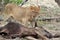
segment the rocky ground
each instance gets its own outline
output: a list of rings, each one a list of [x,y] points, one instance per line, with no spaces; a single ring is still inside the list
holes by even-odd
[[[57,33],[60,33],[60,7],[57,5],[57,3],[55,3],[55,1],[53,0],[51,1],[51,0],[46,0],[44,1],[44,0],[38,2],[38,3],[41,6],[41,11],[40,11],[40,14],[37,19],[39,20],[37,22],[39,26],[41,26],[50,32],[49,32],[52,33],[53,35]],[[53,38],[48,40],[60,40],[60,38]],[[29,5],[29,4],[26,4],[31,1],[28,1],[24,6]],[[34,0],[32,0],[33,4],[35,4],[36,3],[37,4],[37,2],[33,2]],[[17,38],[13,40],[20,40],[19,38]],[[51,19],[51,20],[46,20],[46,19]],[[2,38],[0,40],[5,40]],[[9,39],[6,39],[6,40],[9,40]],[[26,40],[25,38],[24,40]],[[45,20],[44,20],[45,19]],[[12,40],[12,39],[11,39]],[[23,40],[23,39],[22,40]]]

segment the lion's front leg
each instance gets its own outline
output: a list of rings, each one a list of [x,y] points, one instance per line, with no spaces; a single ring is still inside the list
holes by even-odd
[[[37,23],[38,22],[34,19],[31,21],[30,22],[31,26],[34,28],[38,26]]]

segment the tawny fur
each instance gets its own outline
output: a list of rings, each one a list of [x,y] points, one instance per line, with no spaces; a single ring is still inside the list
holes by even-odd
[[[6,20],[7,19],[11,16],[16,20],[24,24],[25,26],[29,20],[30,23],[31,21],[36,19],[35,18],[38,14],[39,16],[40,10],[40,6],[36,7],[38,6],[34,6],[24,7],[18,6],[14,4],[7,4],[5,7],[4,15],[5,14],[7,14]]]

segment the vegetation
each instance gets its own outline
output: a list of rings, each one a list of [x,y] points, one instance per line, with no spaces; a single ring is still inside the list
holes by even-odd
[[[16,3],[17,5],[23,2],[21,1],[23,0],[9,0],[10,3]]]
[[[10,3],[14,3],[18,5],[18,4],[22,3],[22,0],[0,0],[0,2],[2,2],[4,4]]]

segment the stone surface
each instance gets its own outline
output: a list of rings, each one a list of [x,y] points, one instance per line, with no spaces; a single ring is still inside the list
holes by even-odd
[[[38,21],[37,21],[39,26],[41,26],[43,27],[51,33],[52,33],[53,35],[57,33],[60,33],[60,8],[54,0],[38,0],[38,3],[37,3],[37,0],[31,0],[32,1],[28,0],[28,2],[25,5],[22,6],[25,7],[32,5],[33,3],[34,5],[40,5],[41,8],[40,15],[37,17]],[[55,18],[58,17],[58,19],[55,19],[51,21],[42,21],[43,19],[50,19],[50,18]],[[60,40],[60,38],[53,38],[48,40]],[[18,39],[14,39],[14,40],[19,40],[19,38]],[[4,40],[4,39],[1,39],[1,40]],[[25,38],[24,40],[26,40]],[[57,20],[58,20],[58,23]],[[42,20],[41,19],[42,19]],[[22,40],[23,40],[23,39]]]

